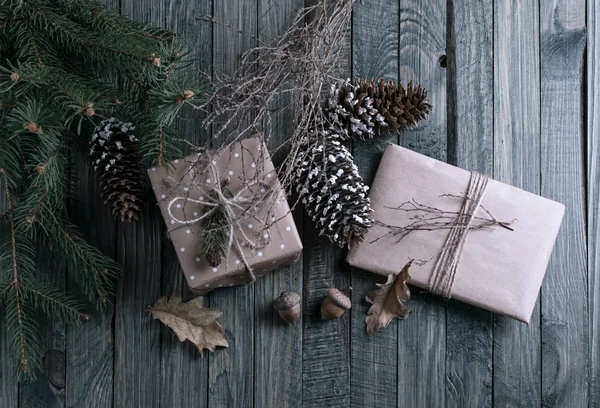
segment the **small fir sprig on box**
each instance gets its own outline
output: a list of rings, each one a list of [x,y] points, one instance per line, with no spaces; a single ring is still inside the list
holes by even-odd
[[[180,155],[173,137],[176,133],[171,126],[182,106],[195,102],[201,86],[183,78],[180,69],[188,64],[185,50],[172,33],[108,12],[99,2],[88,0],[7,0],[0,3],[0,135],[0,299],[18,373],[32,379],[40,367],[40,335],[36,316],[38,312],[64,321],[75,322],[87,319],[80,304],[61,291],[46,287],[35,279],[36,246],[47,245],[59,252],[67,267],[89,298],[99,306],[109,303],[119,268],[116,263],[88,244],[70,221],[67,206],[70,181],[69,156],[74,147],[87,150],[92,129],[105,118],[116,117],[136,125],[140,156],[147,163],[162,163]],[[116,215],[129,220],[131,207],[120,207]],[[111,180],[106,177],[104,188],[115,190]]]

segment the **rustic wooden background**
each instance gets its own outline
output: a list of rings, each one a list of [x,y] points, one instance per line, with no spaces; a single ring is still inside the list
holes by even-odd
[[[123,263],[125,275],[119,285],[115,309],[78,328],[46,323],[44,373],[35,383],[17,383],[10,367],[6,339],[0,334],[0,408],[29,407],[378,407],[565,407],[600,407],[600,221],[598,216],[600,168],[600,91],[597,87],[600,70],[600,15],[596,0],[367,0],[356,5],[341,75],[415,80],[428,87],[435,112],[419,130],[404,132],[391,140],[423,153],[490,176],[564,203],[567,213],[531,323],[527,325],[472,307],[415,291],[410,319],[395,323],[374,337],[364,331],[365,293],[382,279],[360,270],[352,270],[344,261],[345,253],[320,238],[301,211],[296,216],[306,246],[301,264],[271,273],[250,286],[217,291],[208,296],[208,305],[225,310],[222,319],[231,347],[200,357],[192,346],[179,344],[173,333],[148,317],[146,308],[164,294],[187,291],[182,274],[173,259],[171,243],[165,240],[162,220],[152,200],[142,221],[132,225],[115,224],[98,200],[86,156],[74,157],[78,201],[73,203],[74,214],[93,242]],[[252,38],[196,20],[207,15],[260,37],[279,35],[305,0],[106,0],[107,5],[135,18],[173,29],[188,38],[198,56],[197,69],[232,72],[241,52],[254,44]],[[353,309],[338,321],[320,322],[318,308],[328,287],[352,288]],[[303,318],[295,327],[282,325],[270,305],[283,288],[303,294]],[[373,178],[385,142],[353,144],[356,161],[368,182]],[[57,274],[42,266],[38,274],[66,288],[76,287],[68,271]],[[190,141],[200,142],[209,138],[192,120],[183,124]],[[288,113],[277,117],[277,138],[282,141],[292,131]]]

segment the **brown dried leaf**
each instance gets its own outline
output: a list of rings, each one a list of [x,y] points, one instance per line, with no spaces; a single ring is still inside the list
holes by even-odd
[[[408,271],[413,261],[409,261],[398,274],[389,274],[385,284],[375,284],[380,288],[375,291],[369,292],[365,299],[372,305],[368,311],[365,321],[368,334],[376,333],[381,329],[388,326],[395,315],[402,320],[407,317],[410,312],[402,303],[410,299],[410,291],[405,282],[411,278]]]
[[[158,319],[173,330],[181,342],[187,340],[192,341],[202,356],[204,348],[213,352],[217,346],[224,347],[228,347],[228,343],[224,333],[223,328],[216,320],[222,315],[222,311],[203,307],[204,302],[204,298],[200,297],[194,299],[186,303],[182,303],[182,299],[180,295],[173,295],[160,298],[155,305],[150,311],[154,319]]]

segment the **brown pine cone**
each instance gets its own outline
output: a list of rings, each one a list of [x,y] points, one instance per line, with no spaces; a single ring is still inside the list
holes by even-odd
[[[121,220],[129,222],[133,219],[137,219],[142,209],[143,180],[140,172],[139,153],[139,142],[133,133],[134,127],[131,123],[122,122],[114,118],[110,118],[101,122],[95,129],[92,136],[90,153],[103,199],[110,205],[112,214]]]
[[[379,128],[388,126],[396,129],[415,126],[429,114],[432,107],[428,102],[426,90],[420,86],[414,87],[411,81],[405,89],[402,83],[397,85],[394,81],[381,78],[376,82],[372,79],[359,79],[352,83],[348,80],[344,82],[336,84],[331,87],[330,95],[325,105],[324,110],[332,128],[337,129],[343,139],[363,139],[375,137]]]

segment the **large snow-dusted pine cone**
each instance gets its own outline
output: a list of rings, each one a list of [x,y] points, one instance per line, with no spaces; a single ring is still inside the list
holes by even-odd
[[[377,130],[382,127],[390,127],[396,129],[403,127],[413,127],[430,113],[432,107],[427,100],[427,91],[420,86],[414,87],[411,81],[405,89],[402,83],[397,84],[393,81],[381,78],[376,82],[372,79],[359,79],[353,82],[349,80],[332,85],[324,107],[327,119],[334,128],[338,127],[342,130],[340,136],[345,139],[366,139],[375,137]]]
[[[356,243],[361,242],[368,230],[373,225],[372,211],[367,193],[368,187],[364,183],[349,151],[340,141],[339,134],[327,130],[319,130],[303,145],[296,162],[296,170],[294,183],[307,212],[316,224],[321,234],[326,236],[333,242],[342,247],[346,246],[350,247]]]
[[[139,151],[139,142],[133,133],[134,127],[131,123],[122,122],[115,118],[111,118],[102,121],[95,129],[92,136],[90,154],[97,177],[103,199],[110,205],[112,214],[122,221],[130,221],[137,218],[142,208],[143,180],[140,172]]]

